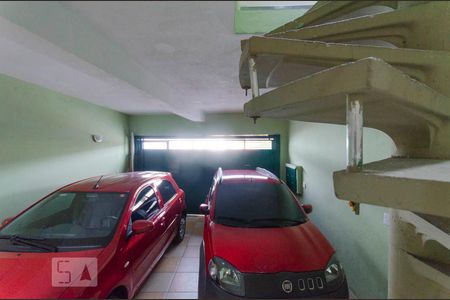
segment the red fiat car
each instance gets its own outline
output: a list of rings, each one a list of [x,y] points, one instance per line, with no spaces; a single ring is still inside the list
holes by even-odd
[[[4,221],[0,230],[0,298],[132,298],[172,241],[180,242],[184,237],[186,225],[186,209],[184,193],[176,184],[170,173],[154,172],[133,172],[87,179],[61,188],[36,203],[15,217]]]
[[[311,205],[301,205],[286,185],[274,175],[265,169],[258,168],[254,170],[218,170],[205,203],[200,205],[200,210],[205,216],[203,243],[200,250],[199,298],[232,298],[236,297],[257,298],[328,298],[348,298],[348,287],[343,269],[335,255],[335,251],[327,240],[307,217],[312,210]]]

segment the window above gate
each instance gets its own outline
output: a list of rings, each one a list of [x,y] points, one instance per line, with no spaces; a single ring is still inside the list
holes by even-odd
[[[234,138],[193,138],[195,139],[177,138],[164,139],[158,138],[145,138],[142,145],[144,150],[198,150],[219,151],[242,150],[272,150],[272,138]]]

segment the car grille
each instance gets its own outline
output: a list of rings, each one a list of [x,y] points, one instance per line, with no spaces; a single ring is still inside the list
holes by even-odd
[[[262,274],[246,273],[244,274],[245,290],[245,297],[264,298],[296,298],[317,296],[332,292],[327,287],[323,271],[317,271],[315,272],[306,272],[298,273],[284,272],[272,274]]]

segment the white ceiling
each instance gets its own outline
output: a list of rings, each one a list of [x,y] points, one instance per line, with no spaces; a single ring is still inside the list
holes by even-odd
[[[240,88],[238,80],[238,65],[240,53],[240,40],[248,36],[234,34],[234,1],[198,1],[111,2],[92,2],[74,1],[70,2],[43,2],[36,4],[25,2],[0,4],[0,56],[9,58],[0,61],[0,72],[76,97],[129,114],[139,114],[171,112],[193,120],[202,120],[204,112],[221,112],[242,111],[243,103],[249,99]]]

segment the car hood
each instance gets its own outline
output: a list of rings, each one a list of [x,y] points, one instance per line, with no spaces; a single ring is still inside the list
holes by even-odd
[[[277,228],[246,228],[225,226],[211,222],[211,233],[213,256],[217,256],[223,258],[242,272],[247,273],[267,273],[290,272],[302,272],[320,270],[325,268],[328,261],[334,252],[334,250],[326,239],[311,221],[297,226]]]
[[[30,298],[56,298],[60,297],[67,287],[52,287],[52,258],[59,258],[86,257],[98,257],[103,249],[96,249],[94,250],[74,252],[44,253],[0,252],[0,298],[19,298],[23,299]],[[82,275],[81,274],[72,274],[73,278],[77,278]]]

